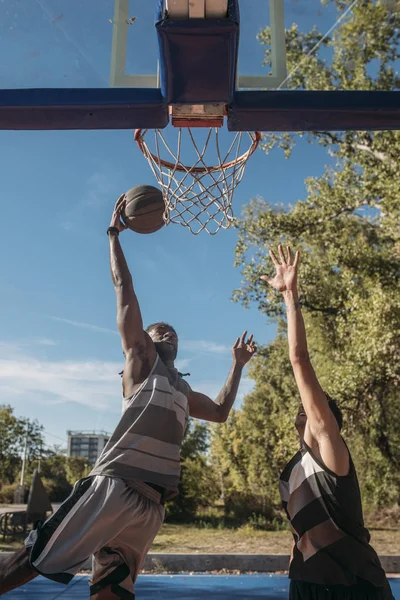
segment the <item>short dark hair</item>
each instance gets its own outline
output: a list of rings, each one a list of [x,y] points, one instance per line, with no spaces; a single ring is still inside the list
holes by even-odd
[[[328,402],[328,404],[331,410],[335,417],[339,427],[339,430],[341,430],[343,425],[343,416],[342,412],[337,403],[330,395],[325,392]]]
[[[145,331],[148,333],[154,329],[158,327],[164,327],[168,328],[174,332],[177,336],[177,333],[174,327],[169,324],[165,322],[157,322],[148,326]]]

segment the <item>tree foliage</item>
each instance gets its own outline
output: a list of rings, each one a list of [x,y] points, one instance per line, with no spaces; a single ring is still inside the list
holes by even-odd
[[[276,528],[277,507],[280,505],[278,487],[279,475],[288,458],[296,449],[297,440],[293,426],[293,411],[299,402],[287,354],[287,340],[280,334],[269,346],[261,350],[258,356],[253,360],[249,375],[255,382],[255,389],[246,396],[242,409],[234,413],[225,424],[216,426],[213,431],[211,448],[212,464],[217,475],[225,507],[226,515],[240,521],[245,522],[257,515],[264,515],[264,526],[268,528]]]
[[[167,513],[169,519],[192,519],[198,510],[213,505],[218,496],[218,487],[216,483],[214,474],[209,465],[207,456],[208,444],[208,425],[190,418],[182,446],[181,455],[182,466],[181,479],[179,486],[179,495],[167,504]]]
[[[26,419],[15,417],[13,407],[7,405],[0,405],[0,484],[12,484],[20,473],[22,465],[22,455],[26,437],[27,439],[27,456],[28,462],[37,460],[40,455],[40,450],[43,443],[42,428],[37,421],[29,421]]]
[[[278,324],[279,336],[260,359],[257,371],[253,370],[255,390],[246,400],[242,415],[236,415],[237,426],[232,438],[254,439],[252,454],[244,460],[246,485],[253,479],[257,485],[274,479],[283,458],[292,448],[291,443],[286,444],[290,424],[283,413],[294,405],[295,390],[286,367],[287,353],[284,340],[285,319],[279,297],[259,280],[259,275],[273,272],[267,251],[279,243],[291,245],[302,251],[301,276],[301,291],[311,357],[323,387],[339,400],[345,416],[345,435],[357,464],[365,499],[374,506],[400,501],[400,190],[398,183],[400,156],[400,131],[373,132],[311,133],[306,136],[307,141],[327,153],[327,165],[322,177],[311,177],[306,180],[306,197],[292,206],[272,205],[258,199],[251,201],[238,225],[239,239],[236,251],[236,263],[242,270],[244,283],[233,297],[246,305],[255,302],[261,312]],[[292,86],[302,89],[397,90],[400,82],[395,65],[399,58],[400,6],[396,2],[364,0],[355,7],[351,18],[344,19],[332,36],[323,41],[314,55],[304,58],[323,35],[315,29],[303,34],[295,25],[287,32],[289,72],[300,65],[290,81]],[[280,148],[289,159],[299,137],[291,134],[265,135],[263,148],[266,154]],[[270,32],[267,27],[258,37],[265,48],[265,62],[270,63]],[[262,430],[267,431],[263,449],[257,450],[256,437]],[[265,449],[269,445],[270,462],[261,474],[255,463],[268,462]],[[340,14],[349,4],[339,0],[335,3]],[[255,412],[262,428],[256,435]],[[276,408],[280,393],[283,411]],[[247,420],[249,424],[244,433],[242,423]]]

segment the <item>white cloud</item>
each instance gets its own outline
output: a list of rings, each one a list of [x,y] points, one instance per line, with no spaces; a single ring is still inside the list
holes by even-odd
[[[22,351],[23,349],[36,347],[39,346],[54,346],[58,343],[56,341],[48,338],[34,338],[30,339],[21,339],[10,341],[0,341],[0,355],[5,355],[9,358],[14,354]]]
[[[44,402],[55,403],[63,401],[74,402],[98,409],[120,407],[115,403],[121,391],[118,373],[121,367],[120,363],[101,361],[76,362],[70,361],[46,361],[27,356],[22,356],[17,359],[0,358],[0,397],[5,400],[10,394],[15,395],[37,396],[43,394]]]
[[[76,327],[85,329],[101,333],[113,334],[114,335],[119,335],[117,331],[99,326],[83,322],[76,321],[60,317],[52,316],[48,316],[49,319]]]
[[[8,343],[0,340],[0,403],[16,396],[24,396],[42,404],[55,404],[63,402],[72,402],[84,405],[99,410],[120,410],[121,389],[121,381],[118,374],[123,366],[123,361],[118,362],[95,360],[79,361],[67,360],[54,361],[40,358],[28,350],[26,342],[18,342]],[[176,360],[176,368],[181,371],[187,369],[191,359]],[[45,345],[51,340],[40,340],[39,343],[44,341]]]
[[[19,342],[9,343],[0,341],[0,402],[5,402],[12,396],[25,396],[30,399],[43,403],[54,404],[68,401],[81,404],[98,409],[119,410],[120,406],[118,400],[121,393],[121,383],[118,374],[121,369],[121,362],[93,360],[83,361],[54,361],[40,358],[28,349],[26,342]]]
[[[180,340],[179,345],[180,349],[185,351],[194,352],[206,353],[213,354],[222,354],[229,353],[232,347],[205,340]]]
[[[46,346],[55,346],[56,344],[56,342],[54,340],[46,338],[40,338],[42,339],[38,339],[36,343],[39,345]]]
[[[41,345],[51,344],[52,340],[39,340],[8,343],[0,340],[0,402],[7,402],[13,398],[24,396],[34,403],[52,405],[71,402],[102,411],[120,412],[121,404],[121,382],[118,374],[122,366],[122,362],[95,360],[80,361],[68,360],[50,360],[41,358],[34,354],[34,343]],[[205,381],[200,379],[189,383],[193,389],[206,394],[215,400],[223,386],[224,380]],[[244,397],[253,388],[253,381],[243,376],[235,405],[239,407]],[[190,369],[191,359],[185,358],[176,362],[176,366],[181,372]]]

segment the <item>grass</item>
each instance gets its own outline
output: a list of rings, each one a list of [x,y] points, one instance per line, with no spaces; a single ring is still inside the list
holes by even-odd
[[[247,525],[238,528],[224,529],[207,526],[197,527],[193,525],[165,523],[162,527],[151,548],[150,552],[174,553],[216,553],[227,554],[231,553],[268,554],[290,554],[292,539],[291,531],[266,531],[256,530]],[[373,545],[378,554],[391,554],[400,555],[400,527],[384,527],[370,529]],[[0,551],[12,551],[18,549],[23,543],[23,535],[16,540],[4,542],[0,540]]]
[[[272,554],[287,553],[291,545],[291,532],[273,532],[255,531],[245,526],[238,529],[228,529],[198,528],[190,525],[164,524],[160,532],[152,545],[151,552],[192,553],[259,553]]]
[[[152,546],[150,552],[176,553],[238,553],[261,554],[290,554],[292,542],[292,534],[288,531],[279,531],[275,532],[254,530],[248,526],[244,526],[238,529],[222,529],[198,528],[190,525],[164,524]],[[372,543],[378,554],[400,554],[400,540],[399,529],[371,529]]]

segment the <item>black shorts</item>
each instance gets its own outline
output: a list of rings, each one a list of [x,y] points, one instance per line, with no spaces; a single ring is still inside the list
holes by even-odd
[[[395,600],[390,589],[389,583],[383,587],[376,587],[366,581],[361,580],[355,585],[348,586],[342,585],[333,585],[317,584],[300,581],[292,580],[290,586],[289,600]]]

